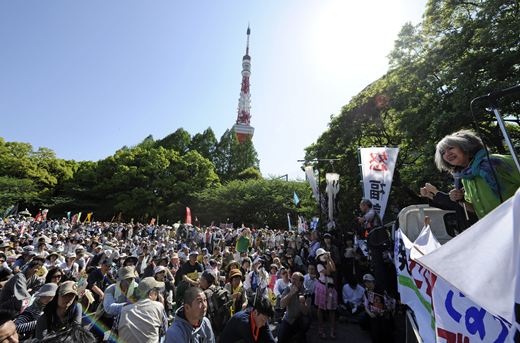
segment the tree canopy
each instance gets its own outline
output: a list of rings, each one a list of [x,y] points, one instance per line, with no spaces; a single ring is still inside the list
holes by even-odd
[[[45,148],[34,150],[29,143],[7,142],[0,138],[0,211],[16,203],[36,211],[40,208],[51,208],[50,215],[64,216],[67,211],[77,212],[84,211],[95,212],[95,218],[108,220],[121,213],[123,218],[145,221],[157,216],[176,221],[184,217],[185,208],[201,202],[195,196],[220,187],[221,183],[234,180],[255,181],[262,179],[258,166],[257,155],[251,140],[241,146],[232,131],[226,131],[219,142],[210,128],[193,136],[181,128],[162,139],[156,141],[151,134],[134,147],[123,147],[111,156],[99,161],[68,161],[57,158],[52,150]]]
[[[520,6],[517,1],[495,0],[466,2],[456,1],[429,0],[422,22],[415,26],[409,23],[404,25],[389,56],[390,68],[386,74],[366,87],[341,109],[341,113],[332,118],[327,129],[314,144],[306,148],[306,158],[341,158],[334,168],[341,174],[341,191],[339,195],[340,221],[345,225],[352,225],[359,201],[352,201],[353,193],[362,198],[357,153],[358,147],[383,146],[399,146],[400,151],[386,219],[392,219],[401,207],[422,201],[418,196],[419,187],[427,181],[446,189],[453,180],[436,170],[433,159],[436,144],[443,136],[463,128],[477,128],[490,149],[497,152],[505,152],[501,134],[497,127],[493,114],[485,110],[484,106],[475,107],[475,121],[469,107],[471,99],[494,90],[512,86],[520,80]],[[500,107],[515,124],[507,125],[515,142],[520,138],[518,127],[520,110],[520,102],[505,98]]]
[[[471,99],[491,91],[516,85],[520,79],[520,3],[515,0],[479,0],[467,1],[429,0],[421,24],[404,24],[389,55],[389,71],[351,99],[330,121],[327,128],[313,144],[306,148],[306,159],[340,158],[334,165],[334,171],[340,174],[341,191],[338,195],[339,225],[345,227],[352,226],[362,194],[358,161],[358,148],[373,146],[398,146],[400,151],[385,221],[392,220],[402,206],[423,201],[418,196],[419,187],[427,181],[447,190],[452,182],[449,176],[436,170],[433,159],[436,144],[443,136],[463,128],[476,128],[491,151],[507,152],[493,114],[486,110],[484,104],[477,104],[472,112],[469,106]],[[311,216],[316,210],[306,183],[263,179],[259,171],[259,159],[251,140],[240,145],[233,130],[226,130],[218,141],[211,127],[193,136],[182,128],[157,141],[151,135],[135,146],[122,148],[103,160],[79,162],[58,159],[52,150],[44,148],[34,149],[30,144],[0,140],[0,211],[15,203],[33,208],[48,207],[57,214],[67,211],[94,211],[97,218],[108,219],[121,212],[126,219],[146,220],[157,215],[174,221],[184,217],[184,208],[189,205],[201,221],[228,221],[245,224],[286,226],[287,214]],[[520,100],[506,97],[499,104],[508,122],[508,128],[514,143],[520,142]],[[303,201],[298,209],[291,203],[294,190]],[[319,164],[322,174],[332,170],[331,165]]]

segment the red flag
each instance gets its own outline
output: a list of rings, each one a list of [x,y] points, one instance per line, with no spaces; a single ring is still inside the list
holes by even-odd
[[[191,211],[189,207],[186,207],[186,218],[185,223],[188,224],[192,224]]]
[[[39,222],[43,221],[42,220],[42,213],[40,212],[39,211],[34,220],[34,221]]]

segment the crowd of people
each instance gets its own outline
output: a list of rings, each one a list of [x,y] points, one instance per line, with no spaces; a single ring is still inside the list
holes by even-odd
[[[217,227],[199,227],[177,224],[173,226],[96,222],[71,224],[67,219],[38,221],[11,217],[0,223],[0,313],[11,318],[20,341],[31,340],[44,341],[47,337],[67,331],[80,330],[84,339],[125,342],[304,342],[311,323],[317,323],[320,338],[336,338],[336,319],[338,315],[370,330],[371,318],[387,317],[393,308],[384,289],[376,290],[368,257],[363,251],[362,240],[355,242],[355,236],[335,237],[330,233],[321,233],[317,230],[288,231],[284,230]],[[366,227],[370,226],[376,216],[368,207],[365,213]],[[5,324],[0,327],[0,338],[4,327],[13,327]]]
[[[20,217],[5,218],[0,225],[0,341],[109,342],[225,343],[242,342],[305,342],[309,328],[315,323],[320,339],[335,339],[338,318],[358,325],[369,332],[374,342],[390,341],[396,305],[395,282],[391,243],[371,202],[364,199],[360,204],[359,230],[349,233],[341,231],[251,229],[246,227],[173,225],[95,222],[73,224],[65,218],[42,220]],[[520,185],[520,177],[510,158],[499,155],[488,156],[481,140],[470,131],[460,131],[444,138],[437,146],[435,161],[440,170],[447,171],[463,182],[447,193],[428,183],[419,192],[434,205],[455,211],[462,230],[484,216],[512,195]]]

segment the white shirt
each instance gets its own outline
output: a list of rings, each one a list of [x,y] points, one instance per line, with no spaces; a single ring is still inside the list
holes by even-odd
[[[281,296],[284,290],[291,285],[291,284],[289,280],[286,284],[283,279],[284,278],[279,278],[281,279],[276,280],[273,291],[276,297]]]
[[[311,294],[314,294],[315,286],[315,282],[316,284],[317,280],[316,278],[312,279],[311,278],[309,274],[305,274],[307,275],[304,275],[304,287],[305,291]]]
[[[352,289],[348,283],[343,286],[342,294],[343,296],[343,300],[344,304],[351,303],[357,306],[361,305],[363,301],[364,293],[364,289],[361,285],[357,284],[355,288],[356,289]]]
[[[317,266],[317,270],[320,276],[319,277],[319,281],[320,281],[325,284],[334,284],[334,280],[332,277],[325,275],[326,269],[325,265],[319,264]]]

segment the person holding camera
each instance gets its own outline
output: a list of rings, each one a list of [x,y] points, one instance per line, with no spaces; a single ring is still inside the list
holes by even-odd
[[[303,284],[304,280],[304,276],[299,272],[294,272],[291,277],[291,286],[285,289],[281,296],[280,307],[285,310],[283,318],[278,328],[278,343],[289,342],[296,338],[296,342],[306,342],[306,334],[310,327],[311,322],[310,315],[311,297],[306,297],[304,294],[304,288]]]

